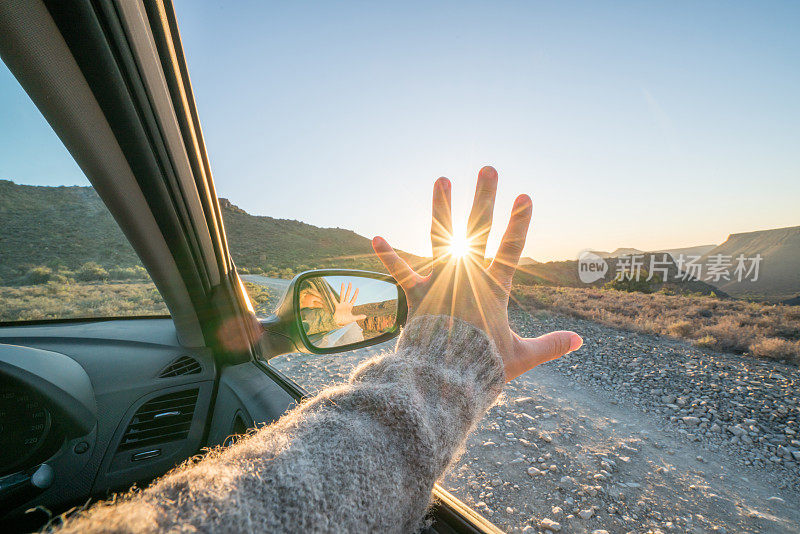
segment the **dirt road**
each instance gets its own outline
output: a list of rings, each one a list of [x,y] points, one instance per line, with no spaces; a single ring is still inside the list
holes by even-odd
[[[504,401],[493,407],[468,441],[466,450],[442,485],[508,532],[800,532],[800,444],[797,440],[799,375],[795,367],[738,356],[704,352],[677,341],[626,332],[575,319],[542,314],[535,317],[515,311],[511,314],[517,330],[530,336],[556,329],[573,329],[583,334],[587,343],[581,351],[540,367],[508,385]],[[344,354],[323,356],[293,355],[273,360],[273,364],[311,390],[345,379],[355,364],[386,347],[377,347]]]

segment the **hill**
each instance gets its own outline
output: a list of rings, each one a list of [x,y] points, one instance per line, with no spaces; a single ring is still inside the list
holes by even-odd
[[[515,284],[573,287],[580,288],[601,287],[613,280],[617,274],[618,257],[606,256],[605,260],[609,266],[607,272],[595,282],[588,284],[581,281],[579,275],[579,264],[576,260],[530,264],[519,267],[514,279]],[[690,294],[709,295],[713,293],[720,297],[727,297],[725,292],[702,281],[678,279],[679,269],[671,258],[667,257],[667,264],[661,264],[664,260],[664,253],[641,253],[641,277],[643,281],[647,278],[652,258],[658,264],[667,269],[666,283],[655,279],[649,284],[648,291],[655,291],[662,290],[679,294]],[[620,249],[628,252],[633,249]]]
[[[125,268],[141,265],[137,256],[94,189],[80,186],[58,187],[19,185],[7,180],[0,180],[0,280],[9,281],[19,278],[32,267],[45,266],[55,269],[77,270],[87,262],[94,262],[106,268],[119,267]],[[240,270],[283,276],[308,268],[334,267],[384,270],[372,251],[370,240],[349,230],[337,228],[321,228],[297,221],[250,215],[225,199],[219,199],[233,259]],[[405,259],[414,265],[420,265],[425,259],[401,252]]]
[[[118,266],[129,267],[141,264],[137,256],[103,203],[92,187],[55,187],[20,185],[7,180],[0,180],[0,279],[4,280],[22,275],[29,267],[41,265],[56,268],[76,269],[86,262],[96,262],[107,267]]]
[[[370,240],[350,230],[338,228],[321,228],[295,220],[277,219],[266,216],[254,216],[237,207],[225,198],[221,198],[220,203],[231,253],[235,262],[240,269],[256,272],[260,269],[268,273],[286,269],[295,270],[330,267],[351,268],[386,271],[375,255]],[[424,262],[423,258],[399,251],[400,255],[414,266]]]
[[[634,255],[639,254],[643,254],[646,252],[635,248],[618,248],[605,257],[612,258],[616,258],[622,256]]]
[[[704,245],[687,247],[661,250],[652,252],[670,254],[673,258],[681,256],[702,256],[706,254],[718,245]]]
[[[731,234],[725,242],[705,254],[701,261],[705,264],[709,258],[717,255],[730,256],[735,264],[736,259],[740,254],[747,258],[753,258],[757,255],[761,256],[758,279],[754,282],[749,280],[740,282],[736,280],[713,282],[715,286],[732,295],[737,297],[779,301],[797,296],[800,291],[800,226],[735,234]]]
[[[683,255],[693,255],[702,256],[718,245],[702,245],[696,246],[670,249],[663,249],[647,251],[629,247],[627,248],[618,248],[612,252],[600,251],[590,251],[603,258],[616,258],[627,255],[652,254],[659,254],[666,253],[676,257]]]

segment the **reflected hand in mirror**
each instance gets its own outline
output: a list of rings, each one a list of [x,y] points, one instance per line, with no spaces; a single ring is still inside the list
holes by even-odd
[[[352,298],[349,298],[352,287],[352,283],[348,283],[346,291],[344,283],[342,283],[339,295],[340,299],[334,299],[334,311],[333,318],[337,325],[341,327],[354,322],[365,319],[367,316],[363,314],[357,315],[353,315],[352,311],[360,290],[356,288]]]
[[[393,283],[382,279],[355,276],[319,275],[313,274],[301,281],[298,287],[298,303],[301,327],[309,342],[314,348],[325,349],[352,345],[396,331],[397,326],[399,294],[397,286]]]

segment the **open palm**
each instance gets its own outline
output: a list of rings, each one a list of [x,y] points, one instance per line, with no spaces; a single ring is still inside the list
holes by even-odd
[[[509,328],[507,311],[512,279],[524,246],[532,213],[532,201],[527,195],[520,195],[515,201],[509,223],[495,257],[487,268],[485,258],[485,249],[491,226],[498,179],[497,173],[493,167],[483,167],[479,173],[473,205],[468,221],[467,247],[464,255],[458,256],[449,253],[453,237],[451,207],[451,185],[449,179],[441,178],[434,184],[431,236],[433,254],[430,273],[426,276],[419,275],[400,257],[382,237],[373,238],[373,247],[384,265],[404,289],[408,297],[410,315],[449,315],[469,322],[486,332],[496,345],[503,359],[507,381],[511,380],[540,364],[557,358],[580,347],[583,341],[576,333],[567,331],[554,332],[535,338],[521,338]]]
[[[333,317],[336,324],[340,327],[366,318],[365,314],[355,315],[351,312],[358,297],[359,290],[357,287],[351,298],[350,295],[352,288],[352,284],[348,283],[345,290],[345,283],[342,283],[339,295],[339,299],[334,299],[334,312]]]

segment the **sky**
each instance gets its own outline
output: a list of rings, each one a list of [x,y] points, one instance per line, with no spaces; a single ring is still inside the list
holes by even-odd
[[[398,248],[429,256],[430,198],[433,181],[442,175],[452,179],[456,225],[464,227],[479,167],[490,164],[498,169],[500,180],[489,254],[494,252],[516,194],[527,193],[534,199],[533,222],[524,254],[540,261],[575,258],[580,250],[631,247],[648,250],[721,243],[731,233],[800,225],[800,2],[272,2],[175,0],[174,4],[218,194],[251,213],[305,221],[318,226],[349,228],[366,237],[382,235]],[[88,183],[3,66],[0,72],[0,177],[23,183],[50,185]]]

